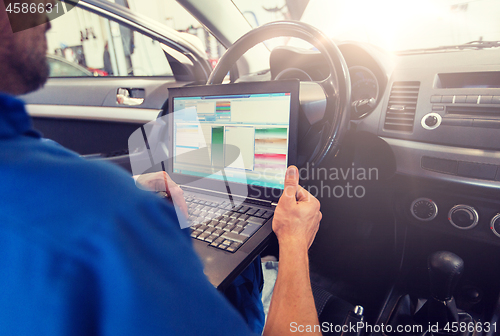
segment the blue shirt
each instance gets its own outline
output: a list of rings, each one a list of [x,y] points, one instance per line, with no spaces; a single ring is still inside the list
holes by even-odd
[[[23,102],[0,93],[0,335],[28,335],[135,335],[249,335],[250,331],[242,318],[208,281],[203,272],[201,263],[192,248],[190,238],[180,228],[173,208],[151,193],[139,190],[125,171],[111,165],[88,161],[54,143],[42,141],[39,134],[32,130],[30,119],[25,111]]]

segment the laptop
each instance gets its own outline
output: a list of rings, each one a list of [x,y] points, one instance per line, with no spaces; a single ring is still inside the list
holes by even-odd
[[[272,232],[272,219],[277,202],[283,190],[285,171],[288,166],[297,162],[297,135],[299,100],[299,80],[277,81],[182,87],[169,89],[168,112],[168,147],[173,159],[166,161],[164,169],[182,188],[188,205],[190,230],[195,250],[203,262],[205,273],[213,285],[223,291],[265,248]]]

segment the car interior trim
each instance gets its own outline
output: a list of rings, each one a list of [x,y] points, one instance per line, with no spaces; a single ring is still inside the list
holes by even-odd
[[[31,104],[26,106],[27,111],[32,117],[41,118],[77,119],[78,120],[93,120],[130,123],[147,123],[156,119],[160,112],[158,109],[118,108],[106,107],[95,107],[75,106],[41,105],[35,105]]]
[[[421,162],[423,157],[439,158],[452,161],[457,161],[460,163],[471,164],[483,166],[498,165],[500,158],[500,151],[486,150],[456,147],[417,142],[406,140],[382,137],[391,147],[396,158],[397,164],[397,172],[404,175],[434,179],[443,181],[489,188],[500,188],[500,181],[486,180],[476,178],[466,177],[462,174],[454,175],[448,172],[441,172],[428,170],[423,167]]]

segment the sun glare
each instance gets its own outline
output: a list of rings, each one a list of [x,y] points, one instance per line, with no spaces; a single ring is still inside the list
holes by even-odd
[[[312,0],[303,17],[303,21],[311,23],[324,31],[330,36],[343,40],[363,40],[380,46],[389,50],[395,50],[426,43],[424,43],[426,39],[441,40],[440,32],[449,30],[439,28],[457,24],[462,20],[459,11],[453,12],[452,7],[458,1],[450,1],[422,0],[418,1],[388,0],[375,1],[371,0],[353,0],[347,1],[333,0]]]

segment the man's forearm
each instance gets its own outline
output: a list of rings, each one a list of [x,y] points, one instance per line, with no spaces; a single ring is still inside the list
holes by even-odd
[[[275,285],[264,333],[265,336],[284,335],[292,334],[295,335],[300,334],[298,326],[310,326],[310,328],[316,328],[317,333],[312,333],[308,332],[307,335],[321,335],[319,328],[319,323],[310,284],[309,269],[309,261],[306,247],[302,247],[292,244],[280,244],[280,260],[277,280]]]

